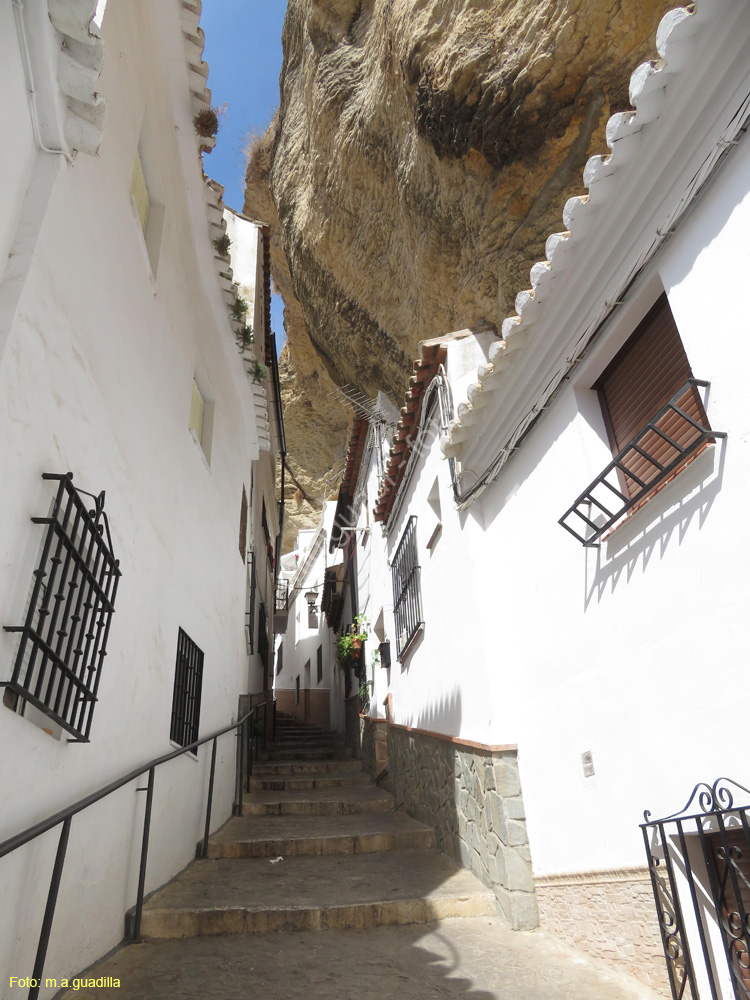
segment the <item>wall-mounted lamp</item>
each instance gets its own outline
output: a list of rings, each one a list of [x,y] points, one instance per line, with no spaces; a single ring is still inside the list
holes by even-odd
[[[309,612],[314,610],[318,595],[317,591],[311,590],[305,593],[305,598],[307,602]]]

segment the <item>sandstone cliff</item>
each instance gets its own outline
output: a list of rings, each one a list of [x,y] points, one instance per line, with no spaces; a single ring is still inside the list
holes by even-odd
[[[485,321],[496,323],[509,313],[516,293],[527,285],[530,266],[543,255],[545,236],[560,228],[565,198],[582,190],[581,171],[589,154],[606,151],[603,130],[610,113],[628,107],[627,81],[636,64],[652,56],[656,25],[670,4],[660,0],[364,0],[289,0],[284,29],[280,108],[275,121],[249,163],[246,211],[273,224],[273,274],[285,300],[288,344],[283,357],[287,430],[294,477],[315,506],[321,500],[322,478],[343,461],[346,415],[328,395],[333,384],[351,383],[371,397],[381,388],[398,402],[420,338]]]

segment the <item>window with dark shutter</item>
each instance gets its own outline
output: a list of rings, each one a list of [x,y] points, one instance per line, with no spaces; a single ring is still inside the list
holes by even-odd
[[[662,295],[596,384],[613,453],[619,455],[669,400],[685,385],[685,391],[676,402],[681,410],[704,427],[709,427],[701,399],[696,388],[685,384],[692,378],[692,372],[666,297]],[[701,433],[698,429],[674,410],[668,410],[657,424],[658,430],[649,431],[623,458],[623,468],[634,475],[621,474],[621,485],[632,498],[660,474],[660,467],[669,466]]]
[[[628,513],[637,509],[675,476],[709,444],[726,437],[726,433],[710,428],[704,405],[711,383],[694,377],[665,294],[657,302],[594,386],[599,395],[613,459],[576,499],[559,520],[559,524],[586,546],[594,545]]]

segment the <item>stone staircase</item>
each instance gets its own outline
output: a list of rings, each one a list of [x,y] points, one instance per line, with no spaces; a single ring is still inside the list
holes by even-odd
[[[392,795],[374,786],[336,734],[281,716],[277,717],[277,741],[269,744],[254,768],[241,817],[235,817],[209,839],[208,859],[198,861],[144,904],[141,936],[147,940],[215,934],[378,926],[389,924],[421,923],[442,917],[495,914],[495,897],[474,878],[437,851],[434,829],[394,810]]]
[[[143,943],[120,949],[84,974],[85,982],[61,994],[65,1000],[183,1000],[244,1000],[249,996],[303,1000],[380,1000],[384,997],[419,1000],[442,996],[497,1000],[660,1000],[647,989],[620,983],[591,968],[580,955],[568,955],[542,935],[513,932],[498,918],[493,894],[437,850],[434,830],[394,810],[392,796],[375,786],[335,735],[281,716],[278,720],[278,739],[255,766],[241,816],[232,819],[209,839],[209,858],[198,860],[145,902],[142,923]]]

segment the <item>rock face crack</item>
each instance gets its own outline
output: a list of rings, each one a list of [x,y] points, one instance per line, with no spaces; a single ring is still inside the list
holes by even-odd
[[[352,420],[330,394],[335,384],[350,384],[372,398],[380,388],[399,404],[419,340],[480,322],[499,323],[505,306],[528,284],[529,268],[542,256],[547,235],[560,229],[564,200],[583,191],[581,172],[588,156],[607,151],[603,130],[610,114],[626,108],[630,72],[653,53],[657,22],[672,3],[662,0],[518,0],[289,0],[283,35],[284,57],[279,115],[249,161],[246,212],[272,225],[272,272],[284,298],[288,341],[282,359],[289,451],[303,494],[316,499],[296,512],[290,485],[290,532],[315,518],[324,486],[344,464],[346,431]]]

